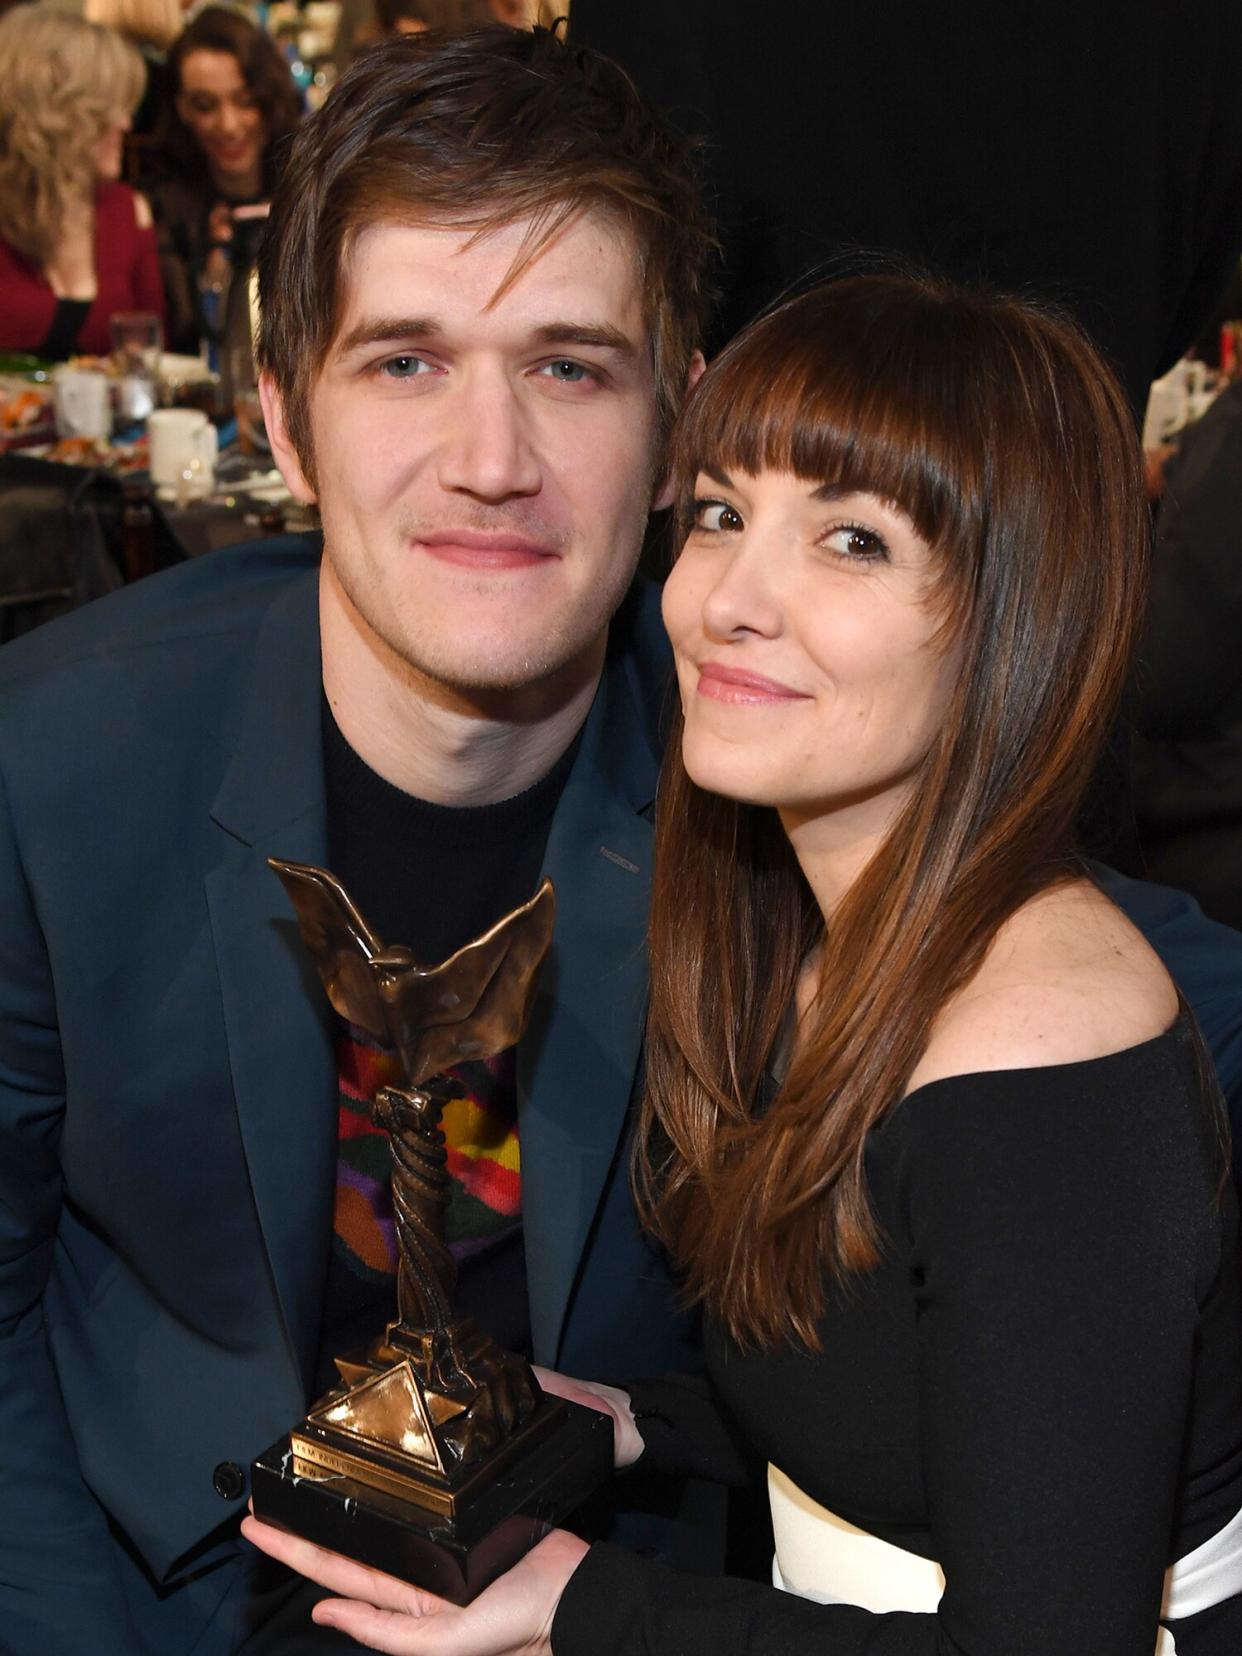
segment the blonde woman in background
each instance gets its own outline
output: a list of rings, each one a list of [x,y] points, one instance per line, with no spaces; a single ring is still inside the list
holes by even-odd
[[[151,311],[163,318],[164,305],[151,212],[145,199],[120,182],[124,139],[145,83],[139,52],[116,33],[69,14],[40,6],[22,5],[0,17],[0,350],[29,351],[54,360],[79,352],[102,354],[110,349],[109,318],[119,311]]]

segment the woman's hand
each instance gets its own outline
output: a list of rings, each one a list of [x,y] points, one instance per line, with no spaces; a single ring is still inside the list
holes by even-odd
[[[242,1522],[242,1533],[251,1543],[290,1568],[340,1596],[317,1604],[311,1614],[315,1623],[338,1629],[364,1646],[394,1656],[551,1656],[550,1630],[561,1593],[588,1548],[586,1543],[565,1531],[553,1531],[519,1563],[489,1586],[470,1605],[459,1607],[397,1579],[249,1517]]]
[[[642,1455],[645,1445],[634,1420],[628,1394],[620,1389],[600,1383],[580,1380],[532,1364],[534,1375],[544,1391],[609,1415],[614,1421],[614,1466],[619,1469],[632,1465]]]

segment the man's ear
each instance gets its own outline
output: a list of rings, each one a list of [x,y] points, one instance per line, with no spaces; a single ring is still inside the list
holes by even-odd
[[[316,491],[306,476],[300,459],[290,439],[284,415],[283,399],[270,373],[263,371],[259,376],[258,388],[266,430],[274,459],[286,484],[295,500],[304,505],[316,504]]]
[[[687,371],[684,395],[688,395],[704,372],[706,367],[705,357],[701,351],[696,350],[691,357]],[[673,487],[670,479],[666,474],[661,481],[651,505],[651,511],[663,510],[673,503]]]

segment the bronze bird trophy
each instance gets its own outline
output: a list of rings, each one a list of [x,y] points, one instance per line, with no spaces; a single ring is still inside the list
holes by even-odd
[[[393,1204],[398,1242],[397,1317],[369,1349],[335,1359],[342,1384],[313,1405],[306,1420],[257,1459],[251,1471],[255,1514],[337,1551],[463,1604],[521,1556],[610,1473],[612,1462],[612,1424],[603,1414],[542,1394],[526,1360],[505,1351],[469,1318],[452,1311],[457,1267],[443,1235],[449,1177],[440,1120],[453,1084],[443,1073],[458,1062],[492,1056],[517,1042],[528,1017],[537,971],[551,941],[555,903],[547,879],[531,899],[435,968],[423,967],[406,947],[381,943],[337,879],[324,869],[270,859],[294,906],[302,939],[318,969],[334,1010],[398,1056],[406,1085],[380,1089],[371,1114],[389,1133]]]

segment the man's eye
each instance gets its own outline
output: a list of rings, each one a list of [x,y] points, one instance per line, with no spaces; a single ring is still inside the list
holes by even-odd
[[[543,365],[541,372],[562,383],[577,384],[591,377],[589,370],[582,364],[569,359],[559,359]]]
[[[381,366],[381,372],[384,376],[399,380],[416,377],[428,370],[429,366],[423,359],[411,354],[407,354],[387,359]]]
[[[858,524],[844,524],[834,528],[824,538],[823,544],[841,556],[859,562],[885,561],[889,556],[889,548],[883,537],[874,531]]]
[[[742,518],[735,508],[727,503],[716,500],[699,499],[694,502],[694,523],[697,528],[713,532],[721,531],[734,532],[740,531],[744,526]]]

